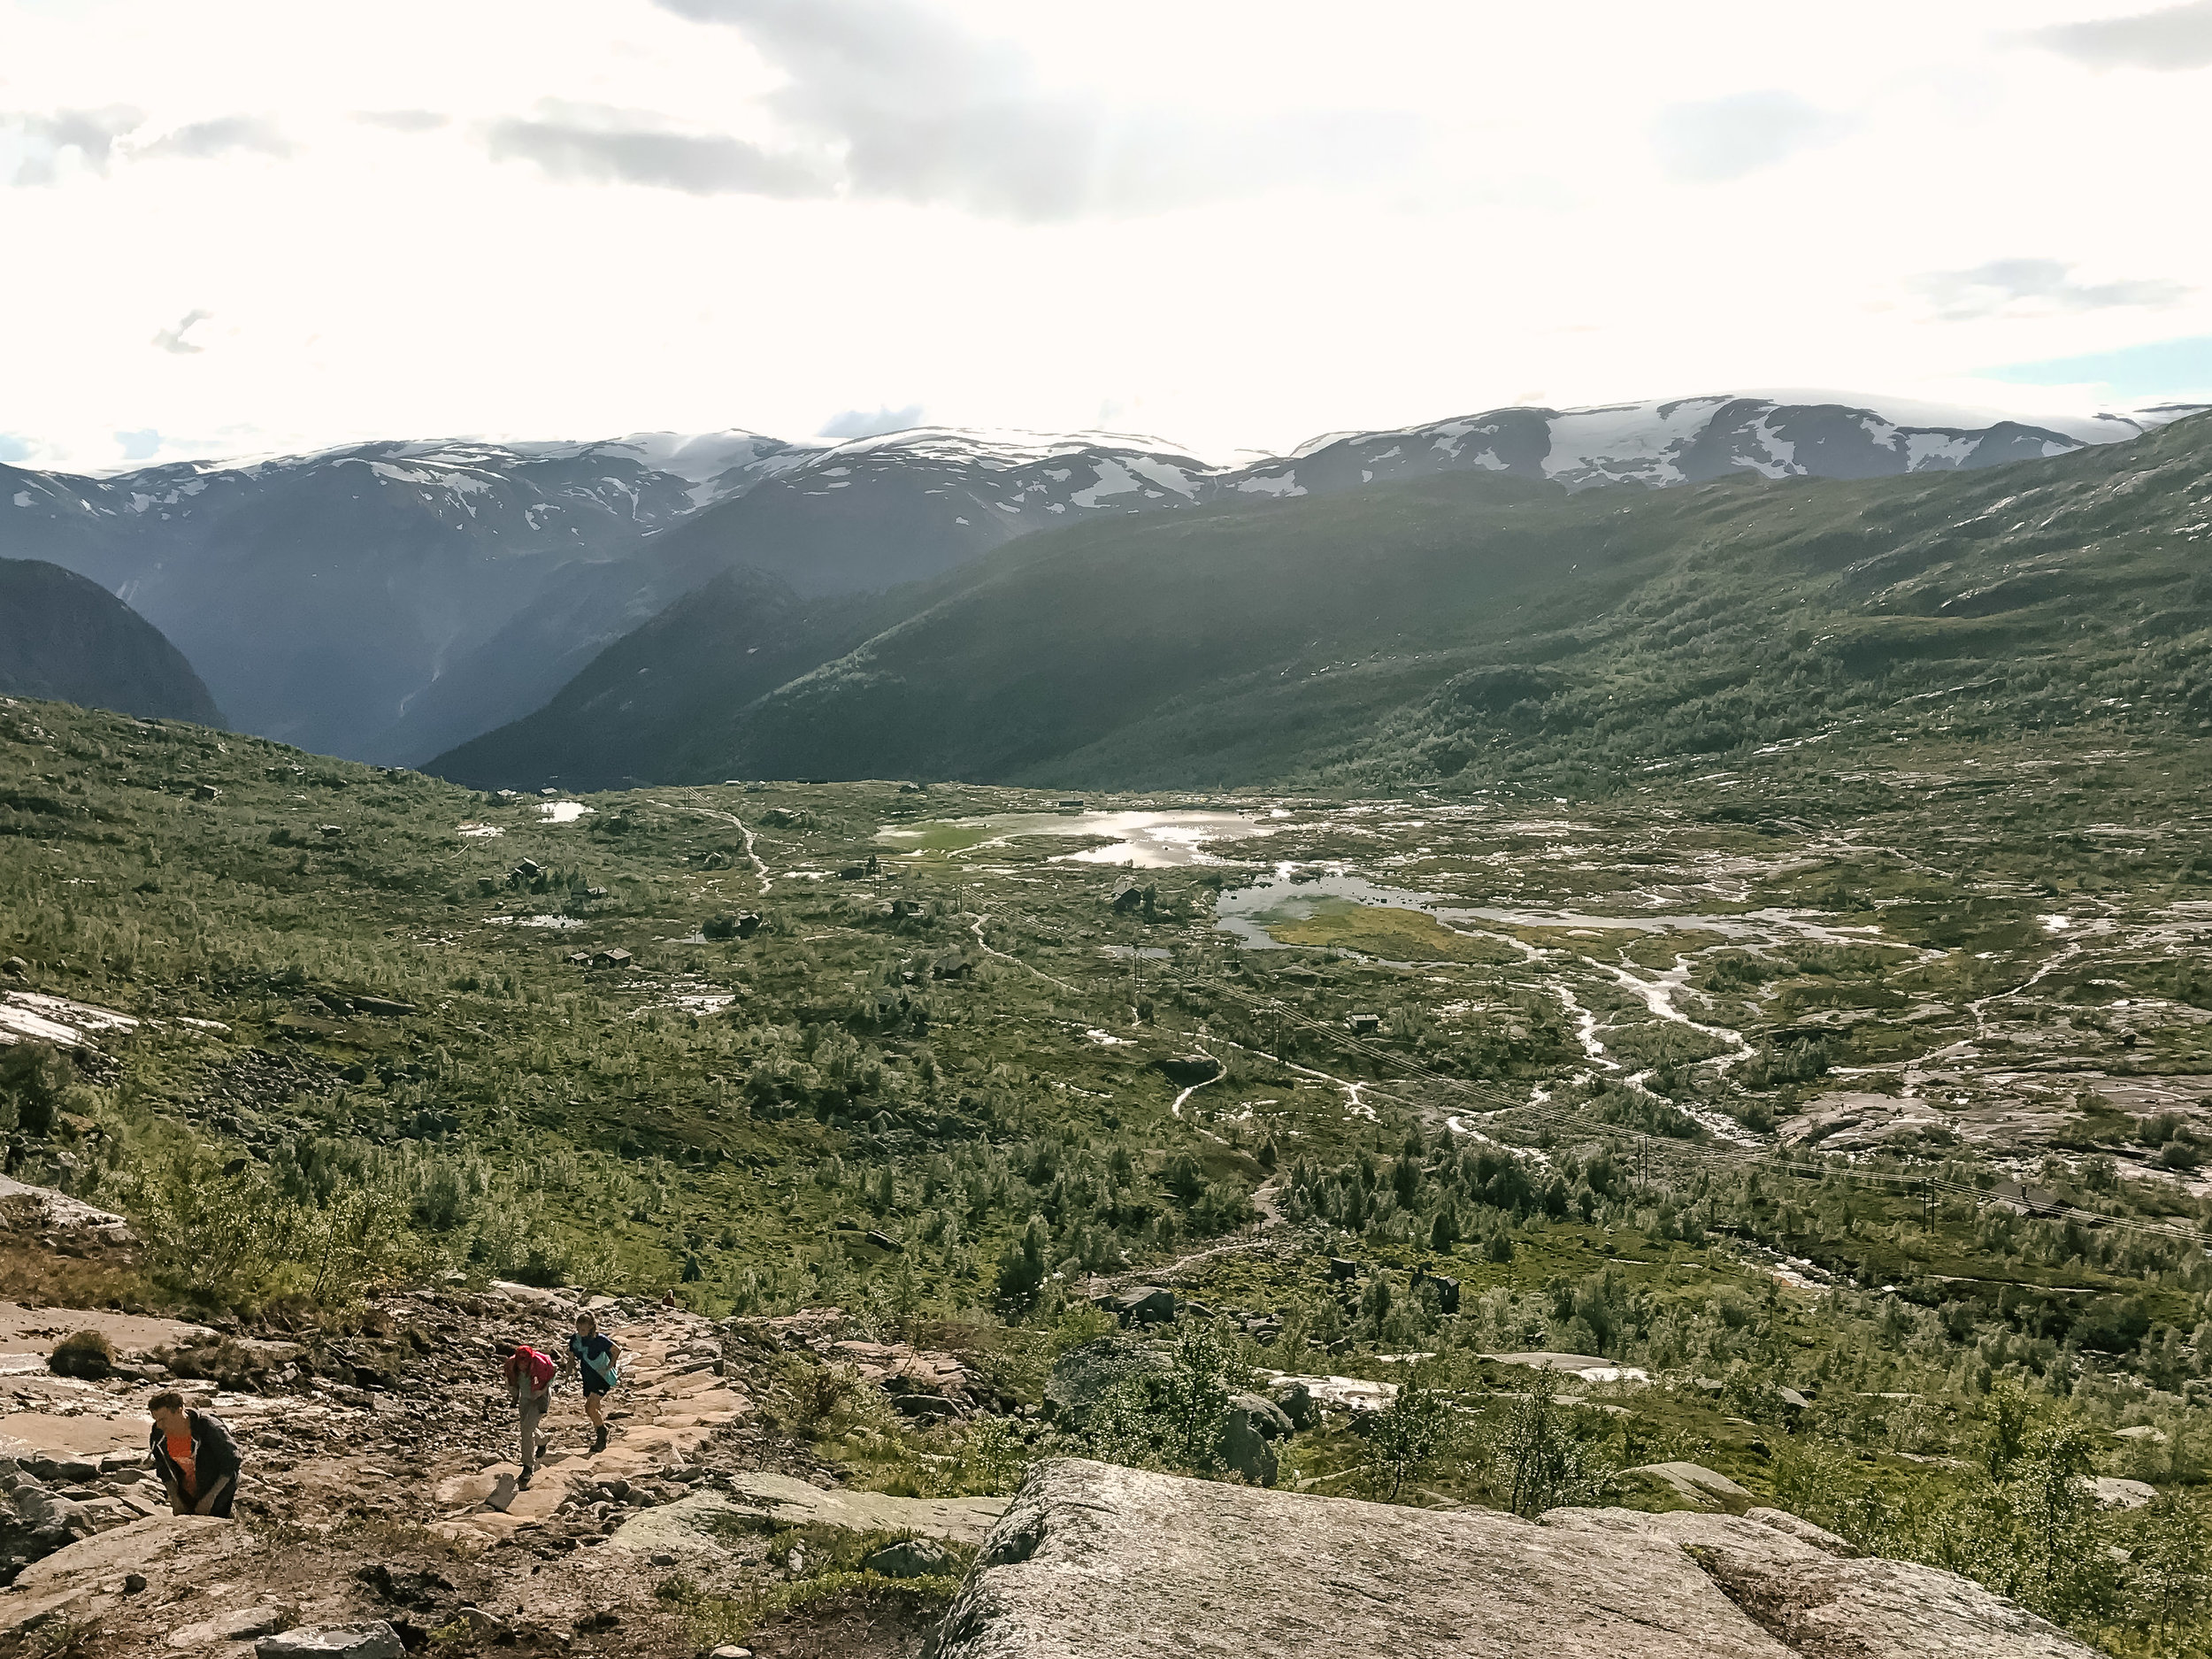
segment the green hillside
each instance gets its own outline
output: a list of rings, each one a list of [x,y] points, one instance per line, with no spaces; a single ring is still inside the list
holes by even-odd
[[[50,562],[0,557],[0,694],[58,700],[219,726],[224,718],[202,680],[175,646],[145,618],[96,582]]]
[[[481,783],[608,778],[606,755],[636,778],[936,776],[1106,787],[1294,784],[1476,787],[1516,776],[1572,789],[1604,789],[1655,762],[1816,739],[1846,749],[1920,733],[2045,731],[2089,722],[2180,733],[2212,712],[2212,686],[2201,670],[2212,588],[2198,580],[2212,509],[2212,419],[2199,417],[2133,442],[1985,471],[1866,480],[1741,480],[1658,492],[1560,489],[1486,474],[1432,479],[1267,507],[1097,524],[1031,537],[934,585],[880,599],[872,619],[901,618],[838,655],[836,631],[809,627],[780,635],[783,662],[820,657],[773,689],[727,666],[744,649],[713,595],[688,597],[593,666],[594,695],[649,670],[652,707],[618,719],[578,695],[438,762],[435,769]]]

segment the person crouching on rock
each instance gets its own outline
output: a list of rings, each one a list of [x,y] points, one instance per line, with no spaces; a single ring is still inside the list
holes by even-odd
[[[569,1358],[563,1363],[564,1372],[572,1364],[579,1371],[586,1411],[594,1429],[593,1454],[605,1451],[609,1431],[605,1417],[607,1395],[618,1382],[619,1347],[612,1339],[600,1333],[593,1315],[580,1311],[575,1319],[576,1333],[568,1340]]]
[[[557,1365],[551,1356],[526,1345],[501,1343],[499,1351],[503,1355],[502,1375],[518,1411],[520,1428],[520,1476],[518,1486],[526,1489],[531,1485],[537,1459],[543,1449],[539,1441],[538,1426],[549,1408],[549,1389]]]
[[[227,1425],[211,1412],[187,1409],[182,1396],[173,1390],[155,1394],[149,1404],[153,1424],[149,1440],[155,1468],[165,1485],[173,1513],[231,1518],[242,1462],[237,1446]]]

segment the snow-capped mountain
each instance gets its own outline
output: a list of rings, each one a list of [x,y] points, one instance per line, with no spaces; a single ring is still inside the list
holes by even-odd
[[[655,433],[589,443],[495,444],[471,441],[371,442],[316,452],[224,463],[181,462],[98,477],[0,468],[0,556],[49,559],[91,577],[145,615],[188,655],[241,726],[327,752],[392,759],[383,737],[440,679],[462,665],[548,590],[604,580],[603,565],[627,566],[651,534],[741,493],[814,451],[756,434],[728,432],[699,438]],[[466,736],[481,713],[526,711],[586,656],[683,589],[621,580],[595,623],[577,615],[548,666],[551,684],[477,680],[478,707],[424,735],[426,742]]]
[[[929,577],[1028,532],[1105,515],[1243,505],[1473,467],[1549,480],[1573,489],[1622,483],[1671,487],[1741,474],[1852,477],[1994,465],[2124,438],[2193,410],[2180,405],[2048,422],[1832,394],[1722,395],[1573,410],[1509,408],[1386,432],[1330,434],[1278,458],[1218,469],[1150,438],[921,428],[834,444],[793,443],[742,431],[536,442],[389,441],[242,461],[173,463],[98,477],[0,467],[0,556],[48,559],[91,577],[135,607],[184,651],[239,725],[316,749],[380,760],[419,761],[540,705],[605,645],[725,570],[755,567],[809,595],[874,590]]]
[[[1800,475],[1854,478],[1983,466],[2065,453],[2091,442],[2119,441],[2193,411],[2188,405],[2053,422],[2028,422],[1897,400],[1859,401],[1843,394],[1723,395],[1560,411],[1520,406],[1383,433],[1333,434],[1309,442],[1286,458],[1256,464],[1222,482],[1226,488],[1272,495],[1314,493],[1471,467],[1548,479],[1574,489],[1622,482],[1659,487],[1709,481],[1747,472],[1771,479]]]

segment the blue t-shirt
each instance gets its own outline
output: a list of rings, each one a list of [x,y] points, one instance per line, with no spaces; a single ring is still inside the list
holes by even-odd
[[[595,1333],[588,1336],[574,1335],[569,1339],[569,1349],[579,1363],[586,1381],[597,1381],[601,1386],[612,1386],[618,1379],[611,1340],[603,1334]]]

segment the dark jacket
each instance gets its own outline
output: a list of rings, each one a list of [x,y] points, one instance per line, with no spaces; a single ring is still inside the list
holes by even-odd
[[[230,1518],[241,1470],[241,1456],[235,1442],[224,1422],[211,1413],[189,1409],[185,1412],[192,1439],[195,1464],[194,1497],[185,1507],[188,1511],[196,1509],[198,1499],[207,1494],[219,1479],[230,1478],[207,1513],[212,1516]],[[157,1422],[150,1432],[150,1443],[155,1471],[173,1495],[179,1489],[179,1471],[168,1455],[165,1436]]]

